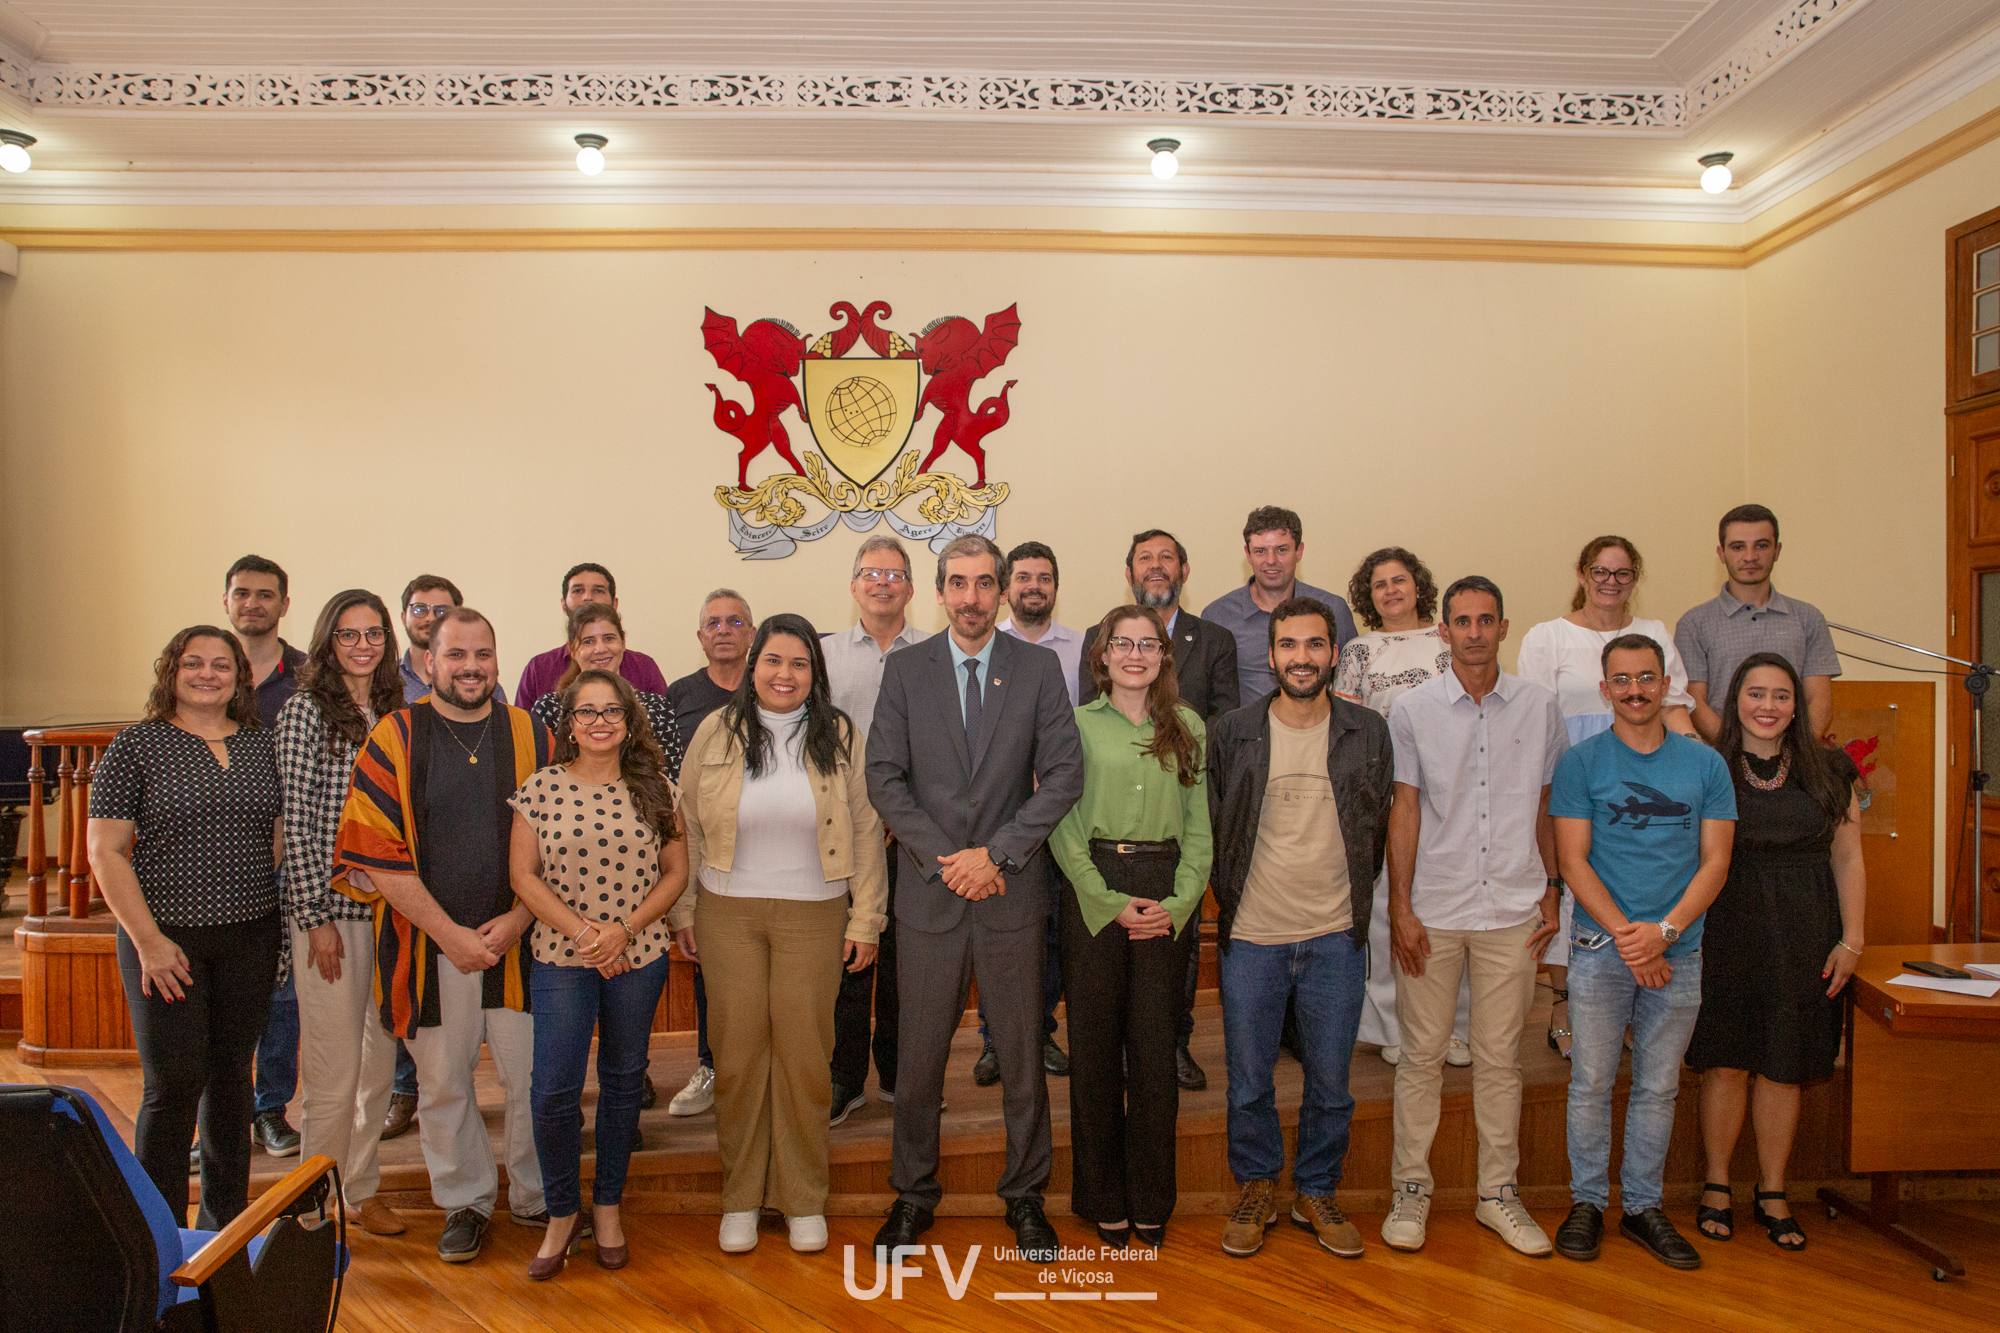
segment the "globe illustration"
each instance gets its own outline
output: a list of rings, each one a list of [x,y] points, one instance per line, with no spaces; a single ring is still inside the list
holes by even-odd
[[[836,385],[828,396],[826,410],[828,423],[834,433],[844,442],[857,448],[868,448],[883,442],[891,433],[897,421],[897,409],[893,392],[877,379],[857,375],[846,379]]]

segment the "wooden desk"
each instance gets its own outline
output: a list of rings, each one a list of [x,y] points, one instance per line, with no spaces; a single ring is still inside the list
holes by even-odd
[[[2000,1169],[2000,996],[1981,998],[1886,984],[1903,971],[1902,961],[1926,959],[1959,966],[1969,961],[2000,963],[2000,944],[1960,945],[1880,945],[1867,947],[1850,984],[1846,1060],[1849,1169],[1872,1177],[1871,1200],[1866,1205],[1827,1187],[1818,1192],[1830,1215],[1844,1213],[1924,1258],[1938,1280],[1965,1272],[1954,1256],[1899,1223],[1901,1173],[1908,1171]]]

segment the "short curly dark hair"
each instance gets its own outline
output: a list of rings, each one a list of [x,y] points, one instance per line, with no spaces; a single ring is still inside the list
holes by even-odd
[[[170,640],[154,664],[155,680],[145,705],[144,720],[149,722],[174,719],[178,708],[177,682],[182,660],[194,640],[204,638],[214,639],[228,645],[235,666],[235,679],[232,694],[226,706],[226,716],[241,728],[252,729],[263,726],[255,705],[254,674],[244,649],[232,633],[212,625],[195,625],[182,630]]]
[[[1381,630],[1383,622],[1372,599],[1372,575],[1380,564],[1393,561],[1402,564],[1410,573],[1416,585],[1417,599],[1416,612],[1421,621],[1433,620],[1438,601],[1438,589],[1433,575],[1426,565],[1406,548],[1392,546],[1379,549],[1364,557],[1349,582],[1348,599],[1353,613],[1371,630]]]

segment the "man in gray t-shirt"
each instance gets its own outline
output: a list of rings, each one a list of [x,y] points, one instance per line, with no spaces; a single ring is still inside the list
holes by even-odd
[[[1737,667],[1755,652],[1783,654],[1802,678],[1808,718],[1814,735],[1825,735],[1831,719],[1831,679],[1842,672],[1825,618],[1815,606],[1776,593],[1770,577],[1781,550],[1777,517],[1763,505],[1747,504],[1732,509],[1719,521],[1717,554],[1728,570],[1728,579],[1716,598],[1688,610],[1675,628],[1675,643],[1690,675],[1686,686],[1695,701],[1694,722],[1703,738],[1714,744],[1722,726],[1721,712]]]

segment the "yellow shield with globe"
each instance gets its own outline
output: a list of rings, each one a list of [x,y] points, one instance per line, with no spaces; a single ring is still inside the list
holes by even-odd
[[[802,361],[804,399],[813,436],[827,460],[854,483],[864,486],[884,471],[902,451],[913,427],[919,396],[920,371],[918,359],[912,358],[813,358]]]

